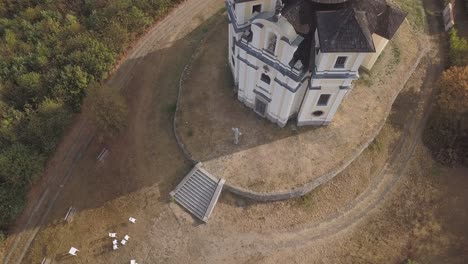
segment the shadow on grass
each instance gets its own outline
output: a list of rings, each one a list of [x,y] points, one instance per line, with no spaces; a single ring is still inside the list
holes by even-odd
[[[29,194],[28,205],[9,234],[16,234],[31,231],[8,242],[11,250],[6,252],[5,257],[11,260],[19,257],[39,231],[43,228],[64,225],[76,226],[63,220],[70,206],[76,208],[76,216],[84,211],[101,207],[109,202],[136,192],[148,187],[155,187],[155,195],[147,197],[146,202],[159,201],[168,202],[168,193],[181,179],[190,168],[190,163],[186,160],[177,146],[172,129],[173,107],[168,107],[176,102],[179,78],[190,56],[213,25],[225,19],[221,11],[183,38],[175,41],[168,47],[162,48],[138,58],[127,60],[122,64],[108,83],[113,88],[122,88],[129,104],[128,128],[120,135],[110,142],[99,143],[94,137],[95,130],[86,117],[89,113],[85,110],[76,119],[58,147],[66,151],[55,153],[47,165],[46,175],[33,187],[34,191]],[[41,258],[58,249],[52,247],[60,244],[59,237],[55,237],[51,244],[43,245],[44,250],[48,248]],[[104,162],[98,162],[96,158],[105,146],[110,150]],[[38,256],[32,256],[26,251],[26,263],[38,262]],[[55,260],[60,261],[68,259],[67,253],[55,255]],[[106,253],[109,248],[104,244],[97,254]],[[88,108],[85,101],[83,109]],[[96,241],[97,245],[103,241]],[[119,225],[114,228],[123,228]]]

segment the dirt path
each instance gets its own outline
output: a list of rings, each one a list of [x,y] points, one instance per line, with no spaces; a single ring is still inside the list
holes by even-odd
[[[323,240],[330,240],[338,234],[349,230],[359,223],[383,203],[393,190],[404,173],[413,154],[420,141],[420,136],[429,112],[434,89],[432,84],[440,71],[441,67],[430,65],[428,69],[420,104],[420,108],[417,112],[405,125],[403,134],[393,151],[390,159],[383,170],[375,177],[368,188],[338,213],[331,216],[323,221],[319,221],[309,225],[279,231],[275,230],[260,233],[254,232],[238,232],[224,225],[225,230],[221,231],[216,227],[196,230],[181,219],[182,223],[176,221],[170,216],[173,209],[167,208],[155,222],[154,227],[159,230],[152,230],[152,235],[162,240],[160,244],[154,241],[150,242],[157,244],[154,254],[147,259],[153,260],[168,250],[163,244],[171,244],[167,239],[180,240],[174,244],[178,246],[195,243],[189,239],[193,239],[199,244],[197,249],[205,253],[193,262],[197,263],[242,263],[252,261],[253,264],[261,259],[254,256],[270,256],[281,251],[304,249],[310,248]],[[189,253],[171,259],[171,263],[177,263],[190,260]],[[175,238],[167,234],[175,234],[183,232],[190,243],[179,237]],[[214,230],[223,233],[214,235]],[[180,213],[176,213],[177,217],[181,218]],[[274,264],[274,259],[269,258]]]
[[[70,180],[77,165],[82,159],[84,155],[95,156],[100,147],[93,141],[94,127],[88,122],[86,117],[89,113],[85,112],[79,116],[61,144],[54,156],[48,164],[45,174],[41,182],[33,188],[28,200],[31,201],[18,222],[12,236],[6,241],[7,249],[2,263],[21,263],[31,243],[54,209],[57,199],[63,199],[63,188]],[[192,0],[183,3],[150,30],[136,45],[113,76],[108,81],[108,85],[117,89],[136,89],[137,87],[127,85],[134,76],[140,73],[138,67],[149,54],[157,52],[170,46],[185,36],[203,21],[224,5],[220,0]],[[164,70],[164,55],[155,64],[157,70]],[[142,106],[150,107],[151,101],[146,100]],[[139,116],[143,116],[144,107],[140,107]],[[137,149],[143,143],[137,143]],[[137,120],[133,122],[142,122],[142,120]],[[90,144],[94,144],[90,150]],[[151,96],[146,97],[151,100]],[[82,108],[86,109],[86,105]]]
[[[10,250],[4,263],[36,263],[46,256],[56,256],[59,263],[115,263],[126,262],[129,257],[136,258],[142,263],[255,263],[261,261],[263,256],[286,251],[294,252],[298,249],[313,250],[311,246],[325,240],[332,241],[334,235],[350,230],[383,202],[400,178],[417,143],[425,115],[414,117],[406,126],[406,135],[393,153],[391,162],[375,179],[368,189],[339,213],[305,227],[261,232],[244,230],[237,225],[214,221],[207,225],[199,225],[177,206],[167,202],[166,194],[188,167],[176,146],[171,129],[171,115],[161,110],[175,102],[176,90],[169,89],[178,86],[163,76],[174,71],[171,58],[185,54],[177,43],[201,21],[193,22],[198,14],[211,15],[222,5],[221,1],[192,0],[183,4],[166,19],[175,21],[161,21],[163,27],[159,30],[151,31],[140,43],[109,84],[116,88],[127,89],[132,110],[131,129],[111,144],[111,153],[104,165],[96,166],[95,158],[101,147],[92,144],[87,148],[86,140],[93,133],[83,118],[79,119],[61,147],[48,170],[54,175],[45,177],[47,186],[41,199],[25,218],[25,223],[9,241]],[[130,232],[134,240],[118,252],[112,252],[104,236],[111,231]],[[71,202],[79,211],[73,222],[66,225],[59,221]],[[81,249],[79,258],[60,258],[60,254],[66,252],[72,244]],[[138,225],[128,226],[125,218],[130,214],[140,220]],[[431,84],[438,73],[430,70],[426,84]],[[424,88],[426,101],[430,96],[431,86]],[[244,221],[258,221],[258,216],[252,216]],[[427,104],[420,112],[425,113],[428,108]],[[160,44],[155,46],[153,42],[159,40]],[[334,264],[339,261],[327,261]],[[177,28],[169,30],[173,26]]]

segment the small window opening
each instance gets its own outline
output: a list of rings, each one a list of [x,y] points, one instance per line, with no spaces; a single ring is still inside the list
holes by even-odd
[[[234,56],[231,57],[232,61],[232,65],[235,66],[235,63]]]
[[[266,82],[264,83],[270,84],[271,80],[269,76],[265,74],[262,74],[261,77],[261,81]]]
[[[334,68],[344,68],[345,66],[345,65],[347,58],[346,56],[338,56],[335,64]]]
[[[266,50],[273,54],[275,54],[276,44],[277,40],[277,36],[273,33],[271,33],[268,39],[268,44]]]
[[[232,51],[233,55],[235,52],[235,48],[236,38],[234,37],[232,37]]]
[[[322,94],[322,96],[321,94],[317,103],[317,106],[327,106],[330,98],[332,96],[329,94]]]
[[[252,8],[252,14],[257,13],[261,13],[261,9],[262,5],[261,4],[257,4],[258,5],[254,5]]]
[[[313,116],[318,117],[323,115],[325,113],[322,111],[314,111],[312,114]]]

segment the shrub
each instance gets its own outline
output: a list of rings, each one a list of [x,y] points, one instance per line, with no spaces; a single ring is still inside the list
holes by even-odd
[[[126,126],[127,114],[128,110],[125,98],[121,95],[119,91],[105,86],[100,87],[95,86],[90,89],[90,94],[89,96],[93,113],[92,117],[102,137],[111,137],[115,136],[123,130]]]
[[[0,182],[5,182],[17,188],[29,185],[37,178],[42,169],[44,159],[38,152],[22,144],[16,143],[0,152],[0,173]]]
[[[70,122],[72,113],[66,108],[62,102],[46,98],[39,106],[36,112],[29,113],[27,124],[24,125],[24,130],[21,136],[22,141],[27,142],[29,145],[34,146],[43,153],[51,153],[55,148],[59,138]]]
[[[424,134],[424,140],[426,144],[431,150],[435,159],[445,165],[453,166],[457,163],[468,164],[468,70],[468,66],[463,67],[451,67],[443,73],[438,83],[440,87],[440,92],[437,99],[437,104],[430,118]]]
[[[443,72],[439,81],[440,93],[438,97],[438,104],[444,112],[448,111],[452,112],[461,113],[468,111],[468,66],[463,67],[452,67],[447,70]]]
[[[451,64],[455,66],[464,66],[468,65],[468,44],[467,40],[462,38],[458,36],[457,30],[454,27],[450,32],[450,48],[449,55]]]
[[[23,188],[18,188],[5,183],[0,183],[0,236],[5,234],[5,232],[9,225],[12,221],[21,211],[23,207],[25,202],[25,198],[24,196],[25,192]]]

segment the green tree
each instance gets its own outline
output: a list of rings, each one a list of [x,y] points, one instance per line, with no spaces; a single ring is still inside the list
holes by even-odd
[[[36,146],[42,153],[51,153],[55,148],[60,137],[70,122],[71,118],[71,112],[67,110],[62,102],[57,101],[46,98],[39,106],[36,112],[31,113],[28,118],[28,122],[25,126],[22,136],[22,140],[32,146]]]
[[[16,143],[0,152],[0,182],[6,182],[13,186],[19,188],[31,184],[39,175],[42,169],[44,158],[39,153],[24,145]]]
[[[450,60],[452,65],[457,66],[464,66],[468,65],[468,44],[467,40],[458,36],[457,30],[454,27],[450,32],[450,49],[449,54]]]
[[[16,216],[20,213],[23,208],[25,201],[25,192],[24,188],[17,188],[6,183],[0,183],[0,232],[4,233],[8,227],[9,223],[11,223]]]
[[[67,61],[72,65],[79,65],[83,69],[89,74],[93,76],[96,81],[100,80],[106,77],[109,69],[111,68],[115,61],[115,54],[108,48],[102,43],[96,39],[89,36],[79,35],[72,40],[69,47],[70,53],[67,57]]]
[[[94,78],[88,74],[79,66],[66,65],[58,74],[54,91],[56,98],[61,98],[75,111],[79,111],[81,107],[81,103],[84,98],[86,94],[86,89],[88,85]]]
[[[119,91],[105,86],[101,87],[95,86],[90,89],[90,99],[94,122],[102,137],[111,137],[115,136],[123,130],[126,126],[128,111],[127,105],[124,97],[120,93]]]
[[[3,104],[0,108],[1,112],[0,113],[0,149],[4,149],[7,146],[17,141],[17,133],[16,129],[19,125],[24,117],[24,113],[13,108],[7,106]]]

